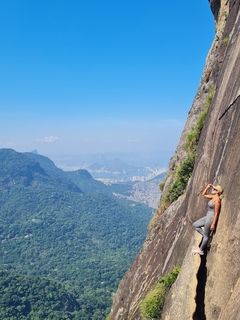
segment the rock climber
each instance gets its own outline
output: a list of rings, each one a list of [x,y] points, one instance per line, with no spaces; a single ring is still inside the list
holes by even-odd
[[[208,210],[206,216],[201,218],[195,222],[193,224],[193,228],[203,236],[202,242],[199,248],[192,251],[195,254],[204,255],[204,250],[206,247],[209,239],[210,233],[211,231],[215,230],[216,225],[220,211],[221,207],[221,201],[223,197],[223,190],[221,186],[219,185],[213,186],[215,185],[209,184],[208,184],[202,193],[202,194],[205,198],[210,199],[208,203]],[[208,194],[208,189],[212,188],[211,194]],[[201,228],[204,227],[204,229]]]

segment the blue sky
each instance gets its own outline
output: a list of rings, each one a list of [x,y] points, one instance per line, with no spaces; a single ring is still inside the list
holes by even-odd
[[[206,57],[214,37],[214,24],[208,1],[194,1],[120,0],[35,0],[9,0],[1,3],[0,36],[0,68],[1,72],[0,89],[1,122],[0,131],[0,148],[12,148],[18,151],[30,151],[36,148],[39,153],[48,155],[105,152],[115,151],[128,152],[174,151],[177,144],[198,86]]]

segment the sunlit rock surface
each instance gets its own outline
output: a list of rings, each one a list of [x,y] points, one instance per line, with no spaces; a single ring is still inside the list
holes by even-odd
[[[151,287],[163,275],[173,270],[174,266],[181,265],[181,270],[177,280],[171,289],[164,307],[162,319],[175,320],[186,320],[190,319],[199,320],[235,320],[240,319],[240,285],[239,281],[240,265],[240,225],[239,212],[240,198],[239,194],[240,186],[240,61],[240,15],[239,10],[240,0],[222,1],[209,1],[213,12],[216,25],[216,36],[207,58],[202,78],[178,147],[170,163],[170,169],[173,170],[187,157],[184,149],[187,134],[193,129],[199,116],[203,110],[209,89],[214,86],[215,90],[215,95],[210,105],[197,150],[198,155],[192,176],[188,184],[187,191],[160,216],[150,231],[142,248],[131,267],[124,277],[115,296],[110,316],[112,320],[134,320],[141,319],[139,307],[142,300]],[[224,197],[216,231],[213,236],[210,248],[205,256],[192,255],[191,250],[200,243],[201,237],[195,234],[192,228],[192,223],[206,213],[207,207],[207,200],[197,195],[208,183],[220,184],[224,189]],[[164,196],[172,178],[170,176],[163,191]]]

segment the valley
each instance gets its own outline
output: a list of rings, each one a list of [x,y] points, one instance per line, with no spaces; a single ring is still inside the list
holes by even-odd
[[[164,181],[167,171],[167,167],[161,167],[157,165],[157,159],[153,158],[144,159],[136,155],[135,156],[116,154],[106,155],[100,154],[102,155],[83,156],[68,156],[56,158],[52,157],[55,162],[56,160],[56,165],[64,171],[69,172],[84,169],[88,171],[94,179],[102,182],[112,189],[113,194],[117,197],[126,199],[146,204],[154,210],[157,209],[160,196],[160,191],[159,186],[160,182]],[[114,158],[114,156],[122,156],[124,160],[118,158]]]
[[[2,300],[7,308],[1,309],[0,318],[8,318],[8,314],[16,314],[18,319],[24,319],[24,316],[37,317],[38,309],[34,301],[41,299],[42,289],[42,281],[47,278],[50,282],[48,288],[49,301],[45,307],[41,307],[41,314],[45,314],[45,319],[76,319],[97,320],[104,319],[109,312],[113,294],[116,290],[119,282],[131,264],[145,239],[147,232],[147,226],[152,216],[152,208],[145,204],[124,198],[115,197],[113,193],[126,194],[131,186],[119,184],[107,185],[100,181],[94,179],[88,171],[84,169],[66,172],[55,166],[53,162],[48,158],[35,153],[23,153],[17,152],[12,149],[0,149],[0,269],[5,272],[2,276],[6,278],[2,286]],[[50,299],[55,296],[53,291],[55,287],[59,287],[59,298]],[[13,290],[13,285],[22,289],[21,293]],[[74,308],[67,307],[74,298]],[[16,297],[12,302],[11,293]],[[65,299],[66,295],[73,298]],[[39,289],[34,289],[39,283]],[[60,305],[66,306],[66,311]]]

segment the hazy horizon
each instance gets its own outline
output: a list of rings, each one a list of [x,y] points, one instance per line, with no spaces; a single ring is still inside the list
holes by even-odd
[[[41,154],[36,150],[29,151],[49,158],[58,166],[65,166],[70,168],[76,167],[80,167],[84,164],[97,163],[103,163],[109,160],[119,159],[127,164],[131,164],[137,166],[155,166],[163,168],[167,168],[169,163],[169,159],[174,155],[169,151],[165,152],[157,150],[149,152],[121,152],[117,151],[93,153],[84,153],[62,154]]]

